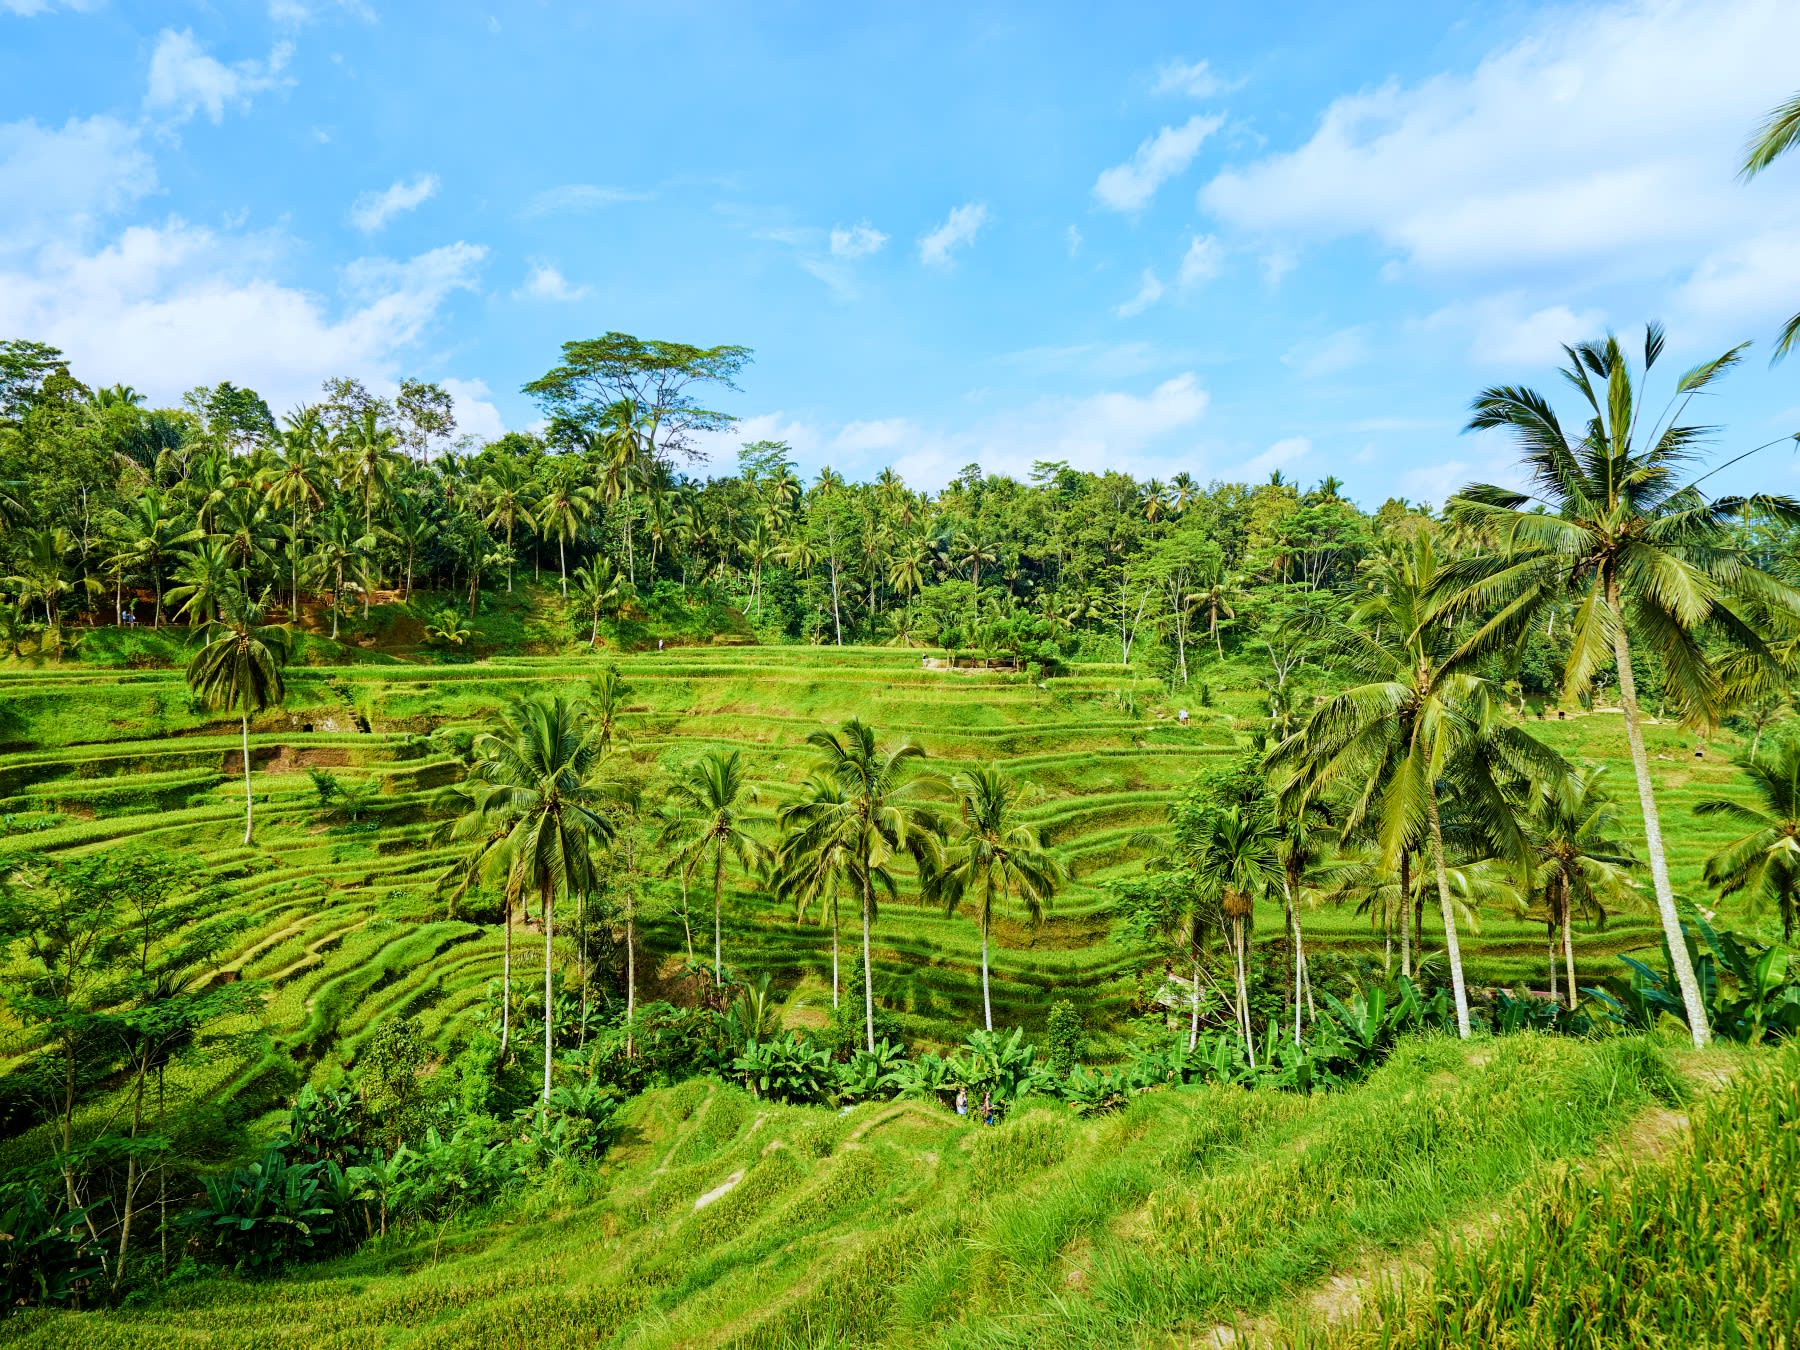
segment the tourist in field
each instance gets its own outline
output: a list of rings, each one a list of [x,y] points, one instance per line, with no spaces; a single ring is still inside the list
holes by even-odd
[[[955,1112],[960,1117],[966,1117],[968,1113],[968,1096],[966,1086],[958,1089],[955,1101]]]

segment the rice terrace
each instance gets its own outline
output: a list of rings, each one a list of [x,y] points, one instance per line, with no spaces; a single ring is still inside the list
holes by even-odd
[[[1800,207],[1799,14],[1754,0],[1529,6],[1436,20],[1386,3],[1301,7],[1307,22],[1055,6],[852,15],[814,9],[436,11],[287,1],[146,18],[123,4],[0,3],[0,306],[0,1346],[50,1347],[1795,1347],[1800,1328],[1800,436],[1787,354],[1800,301],[1778,219]]]

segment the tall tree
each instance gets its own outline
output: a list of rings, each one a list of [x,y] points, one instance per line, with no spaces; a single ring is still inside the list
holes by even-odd
[[[1371,591],[1332,638],[1333,662],[1356,682],[1328,699],[1269,753],[1285,810],[1340,787],[1347,796],[1344,835],[1372,825],[1385,867],[1396,868],[1407,849],[1427,853],[1435,872],[1460,1035],[1470,1035],[1468,1002],[1445,852],[1441,794],[1454,783],[1480,797],[1492,811],[1495,830],[1517,832],[1492,774],[1499,768],[1558,760],[1522,732],[1499,722],[1499,698],[1478,672],[1477,650],[1461,642],[1435,597],[1442,585],[1436,548],[1429,533],[1421,531],[1406,550],[1379,561],[1370,574]],[[1504,852],[1517,856],[1517,843]]]
[[[204,635],[205,643],[190,661],[185,675],[190,688],[209,708],[236,710],[240,716],[242,765],[246,800],[245,846],[251,845],[253,836],[253,799],[248,731],[249,716],[281,703],[285,695],[283,668],[291,653],[291,635],[286,625],[267,623],[266,598],[253,600],[240,590],[227,591],[222,604],[223,617],[210,623]]]
[[[1032,925],[1041,922],[1045,909],[1068,875],[1065,866],[1043,847],[1036,830],[1021,817],[1025,790],[997,765],[980,765],[950,778],[955,810],[946,823],[946,840],[941,863],[928,873],[928,894],[943,901],[952,914],[963,899],[973,894],[979,931],[984,1027],[993,1030],[988,952],[990,931],[996,900],[1002,908],[1016,900]]]
[[[1525,824],[1530,847],[1524,879],[1526,893],[1542,898],[1547,924],[1560,938],[1566,977],[1566,1002],[1571,1011],[1577,1006],[1578,994],[1571,923],[1578,912],[1596,922],[1605,920],[1607,902],[1629,890],[1628,870],[1636,863],[1620,834],[1616,807],[1604,787],[1604,766],[1588,766],[1546,776],[1532,788]],[[1554,961],[1551,972],[1554,991]]]
[[[1775,613],[1791,624],[1800,614],[1800,594],[1760,569],[1731,532],[1734,522],[1752,513],[1789,522],[1800,520],[1800,503],[1772,495],[1707,498],[1685,471],[1711,430],[1681,421],[1690,401],[1739,361],[1741,345],[1682,374],[1663,413],[1647,415],[1639,386],[1664,350],[1663,331],[1653,323],[1646,327],[1639,375],[1616,337],[1565,349],[1564,377],[1587,405],[1578,434],[1568,434],[1545,397],[1528,388],[1498,385],[1476,397],[1469,428],[1506,430],[1518,446],[1530,492],[1472,484],[1448,503],[1450,520],[1493,541],[1492,550],[1455,568],[1459,608],[1494,614],[1470,642],[1473,648],[1514,641],[1521,626],[1557,600],[1572,596],[1578,602],[1563,679],[1566,694],[1586,694],[1609,663],[1616,675],[1626,737],[1635,772],[1654,892],[1693,1040],[1700,1047],[1711,1038],[1705,1006],[1685,941],[1667,866],[1660,820],[1643,732],[1631,646],[1634,638],[1660,660],[1665,693],[1689,724],[1705,727],[1717,722],[1731,694],[1706,646],[1710,639],[1735,648],[1752,668],[1777,669],[1754,617]]]
[[[671,866],[689,876],[710,854],[714,903],[714,986],[722,985],[722,901],[726,858],[733,857],[748,871],[761,856],[761,846],[745,827],[743,808],[756,800],[757,793],[748,780],[739,750],[711,750],[687,766],[672,784],[670,798],[686,823],[686,836],[671,858]]]
[[[1772,740],[1762,753],[1739,757],[1736,764],[1748,775],[1756,800],[1754,806],[1735,798],[1708,798],[1696,804],[1696,812],[1747,827],[1747,832],[1709,857],[1705,862],[1704,878],[1724,895],[1745,894],[1763,903],[1773,902],[1781,921],[1784,940],[1793,943],[1800,895],[1800,737],[1790,735]]]
[[[861,902],[866,1047],[874,1051],[873,987],[871,931],[876,917],[876,887],[896,893],[892,868],[899,858],[910,854],[929,873],[933,857],[935,816],[922,778],[912,773],[914,762],[924,757],[924,749],[908,740],[886,748],[877,744],[873,728],[854,718],[836,732],[820,727],[806,738],[820,753],[819,775],[831,781],[836,791],[809,793],[792,810],[788,819],[804,832],[796,852],[816,859],[833,850],[842,858]]]
[[[538,898],[544,937],[544,1026],[542,1101],[547,1103],[551,1085],[554,1026],[553,977],[554,908],[557,901],[592,892],[595,880],[594,852],[614,838],[615,826],[607,811],[607,797],[594,778],[603,753],[593,737],[590,717],[582,702],[557,695],[524,699],[507,710],[497,727],[478,736],[471,747],[476,760],[469,773],[469,803],[497,844],[483,851],[483,865],[492,871],[503,870],[506,901],[511,906],[530,894]]]

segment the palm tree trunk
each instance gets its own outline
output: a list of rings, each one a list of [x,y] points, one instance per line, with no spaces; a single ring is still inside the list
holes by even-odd
[[[834,554],[831,563],[832,591],[834,627],[836,645],[842,646],[841,618],[839,602],[839,578],[837,562]]]
[[[694,950],[689,907],[689,872],[685,867],[680,870],[681,886],[681,915],[683,923],[687,962],[690,967],[694,964]]]
[[[1617,583],[1610,582],[1607,596],[1613,619],[1613,643],[1621,706],[1640,800],[1654,890],[1670,960],[1680,989],[1693,1043],[1703,1049],[1711,1040],[1710,1025],[1676,907],[1668,872],[1660,824],[1641,726],[1633,671]]]
[[[874,1052],[871,936],[871,915],[873,900],[869,877],[865,874],[863,878],[862,918],[863,967],[865,994],[865,1014],[866,1046],[870,1054]]]
[[[565,537],[559,535],[559,568],[561,592],[565,602],[567,598],[566,543]]]
[[[1256,1067],[1254,1036],[1248,1000],[1247,968],[1249,957],[1248,936],[1249,928],[1248,917],[1237,919],[1236,979],[1241,1027],[1247,1058],[1252,1070]]]
[[[992,1032],[993,1028],[991,1009],[988,954],[988,940],[990,903],[983,902],[980,919],[982,994],[983,994],[984,1026],[987,1031]]]
[[[1410,850],[1403,847],[1400,856],[1401,962],[1402,977],[1410,979],[1412,974],[1412,881],[1410,873]]]
[[[722,987],[722,873],[723,867],[722,846],[715,845],[714,893],[715,897],[714,923],[715,935],[715,987]]]
[[[1294,1045],[1299,1046],[1301,1039],[1301,1027],[1304,961],[1301,930],[1290,886],[1285,875],[1283,882],[1288,914],[1294,945]]]
[[[1196,1049],[1199,1033],[1201,964],[1198,947],[1191,944],[1192,976],[1192,983],[1190,1005],[1190,1029],[1188,1047],[1190,1053]]]
[[[1577,984],[1573,951],[1571,917],[1570,907],[1565,898],[1562,920],[1563,953],[1567,977],[1567,1005],[1570,1011],[1574,1011],[1577,1005]]]
[[[243,844],[247,847],[252,844],[253,817],[253,796],[251,782],[251,764],[248,743],[248,709],[241,711],[241,745],[244,782],[246,797],[246,826]]]
[[[553,943],[553,897],[547,889],[542,894],[544,929],[544,1045],[542,1103],[547,1106],[551,1082],[553,1035],[552,967]]]
[[[1548,925],[1547,939],[1549,980],[1549,996],[1553,1002],[1561,1001],[1558,986],[1557,942],[1556,924],[1553,922]]]
[[[502,994],[502,1024],[499,1055],[500,1062],[504,1064],[508,1046],[510,1029],[510,982],[511,964],[512,898],[509,894],[504,901],[503,989]]]
[[[626,916],[627,978],[626,1053],[628,1058],[635,1058],[634,1035],[635,1001],[635,913],[634,854],[632,836],[628,833],[626,837],[626,869],[627,877],[626,900]]]
[[[1435,784],[1427,782],[1426,797],[1436,878],[1445,932],[1446,951],[1450,968],[1459,1036],[1467,1040],[1471,1034],[1470,1016],[1453,907],[1449,889],[1444,854],[1443,837]]]
[[[835,897],[832,904],[832,991],[834,1013],[839,1007],[839,990],[840,984],[839,961],[839,918]]]

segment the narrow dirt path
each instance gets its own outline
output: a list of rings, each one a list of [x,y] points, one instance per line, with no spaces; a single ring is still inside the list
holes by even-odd
[[[1296,1292],[1275,1309],[1242,1322],[1217,1324],[1194,1343],[1205,1348],[1276,1346],[1275,1333],[1296,1318],[1315,1326],[1333,1326],[1355,1318],[1370,1295],[1382,1289],[1421,1283],[1428,1274],[1441,1233],[1434,1233],[1400,1252],[1369,1250],[1339,1272],[1308,1289]],[[1623,1129],[1603,1143],[1580,1169],[1589,1174],[1608,1161],[1660,1158],[1690,1127],[1688,1112],[1657,1106],[1641,1112]],[[1736,1075],[1738,1063],[1696,1053],[1677,1061],[1696,1095],[1720,1092]],[[1505,1218],[1502,1207],[1464,1218],[1448,1230],[1456,1242],[1479,1241],[1492,1233]]]

